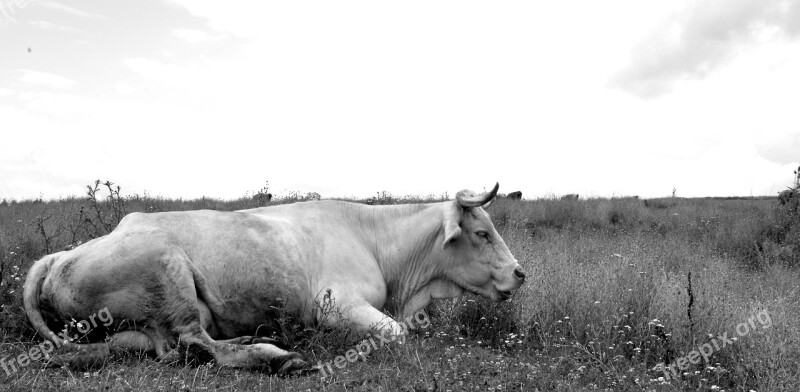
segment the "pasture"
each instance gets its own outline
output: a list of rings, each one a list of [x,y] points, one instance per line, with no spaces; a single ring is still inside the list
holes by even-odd
[[[22,310],[21,289],[29,265],[43,255],[75,245],[109,232],[126,213],[202,209],[232,210],[256,207],[258,202],[249,197],[226,201],[213,199],[175,200],[121,193],[118,187],[89,186],[89,196],[50,201],[32,200],[0,203],[0,332],[0,390],[117,391],[146,390],[187,391],[244,390],[366,390],[437,391],[478,390],[571,391],[586,390],[661,391],[684,390],[767,391],[800,390],[799,274],[795,267],[800,257],[800,223],[796,205],[779,205],[776,198],[687,199],[669,198],[644,201],[634,198],[513,201],[499,198],[488,210],[497,229],[529,277],[509,301],[497,304],[472,295],[433,303],[426,310],[426,328],[416,328],[404,342],[376,346],[369,355],[335,365],[328,372],[293,378],[279,378],[260,373],[212,367],[164,365],[145,355],[117,354],[111,361],[89,370],[42,367],[43,360],[30,360],[32,348],[41,343]],[[346,329],[305,328],[287,317],[274,337],[312,363],[335,363],[364,338]],[[384,192],[371,200],[376,204],[439,201],[447,196],[395,197]],[[271,203],[296,203],[304,198],[296,194],[273,198]]]

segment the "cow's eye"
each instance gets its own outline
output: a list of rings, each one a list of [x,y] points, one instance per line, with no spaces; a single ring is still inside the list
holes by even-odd
[[[481,230],[476,232],[476,235],[482,238],[488,238],[488,232],[483,230]]]

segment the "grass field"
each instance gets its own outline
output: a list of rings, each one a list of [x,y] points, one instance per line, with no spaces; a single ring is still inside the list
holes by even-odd
[[[800,391],[800,316],[800,274],[795,267],[800,257],[800,227],[796,205],[780,206],[775,198],[686,199],[672,198],[644,201],[634,198],[611,199],[510,201],[499,198],[489,210],[497,229],[528,274],[528,280],[510,301],[498,305],[474,296],[436,302],[427,309],[430,325],[413,333],[404,344],[389,344],[331,374],[282,379],[259,373],[207,366],[191,367],[163,365],[144,355],[119,355],[103,366],[87,372],[60,368],[43,368],[37,360],[8,372],[0,370],[0,390],[116,391],[145,390],[191,391],[212,390],[391,390],[413,391],[500,390],[550,391],[607,390]],[[114,194],[115,187],[90,187],[103,201],[80,198],[51,201],[33,200],[0,204],[0,357],[8,362],[40,342],[23,313],[20,293],[26,270],[39,257],[107,233],[125,213],[201,209],[233,210],[257,206],[249,197],[227,202],[213,199],[181,200]],[[331,361],[350,350],[362,337],[346,330],[307,330],[288,322],[279,339],[313,363]],[[395,197],[384,193],[375,203],[418,202],[435,199]],[[272,202],[296,202],[297,195]]]

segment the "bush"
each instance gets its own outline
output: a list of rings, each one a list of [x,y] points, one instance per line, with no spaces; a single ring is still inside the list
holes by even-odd
[[[778,204],[774,210],[774,224],[766,227],[761,231],[762,239],[759,249],[764,252],[764,256],[762,260],[777,262],[792,266],[797,266],[800,262],[800,207],[799,209],[800,199],[796,198],[791,198],[786,204]]]

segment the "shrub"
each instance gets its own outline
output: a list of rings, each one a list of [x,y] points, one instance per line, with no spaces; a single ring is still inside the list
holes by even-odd
[[[797,266],[800,262],[800,207],[799,209],[800,199],[796,198],[792,198],[786,204],[777,204],[774,210],[774,224],[763,229],[761,234],[763,238],[760,249],[766,253],[765,258],[770,261],[775,261],[792,266]]]

